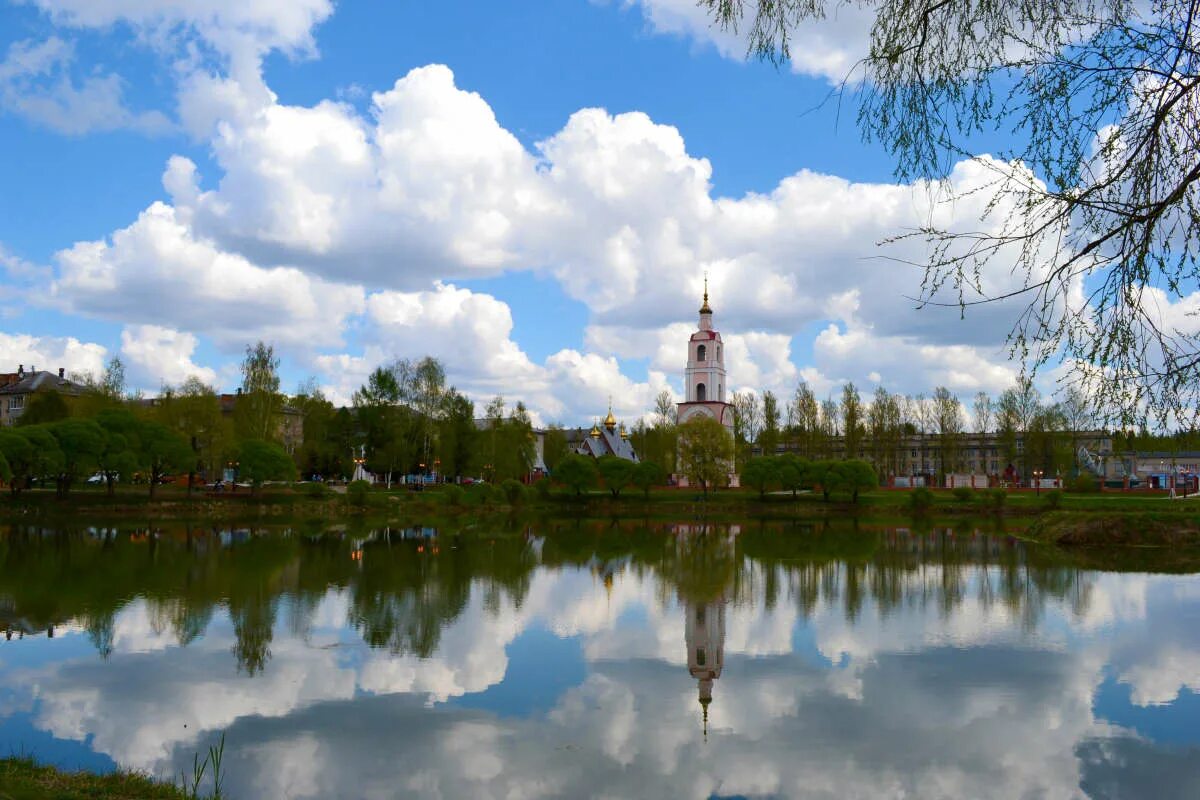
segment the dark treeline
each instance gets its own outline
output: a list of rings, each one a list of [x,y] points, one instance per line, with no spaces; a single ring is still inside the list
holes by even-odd
[[[267,535],[195,528],[142,532],[99,531],[70,533],[14,528],[0,539],[0,624],[9,636],[40,633],[72,622],[84,627],[101,656],[111,653],[116,617],[134,597],[147,601],[153,624],[185,646],[204,634],[219,613],[229,614],[236,638],[233,654],[241,670],[256,674],[269,664],[274,633],[281,622],[299,635],[311,628],[316,608],[331,589],[349,593],[347,623],[371,646],[425,658],[435,653],[443,630],[462,615],[474,591],[496,612],[503,602],[523,603],[537,568],[588,568],[608,582],[624,572],[656,580],[664,603],[671,597],[686,605],[722,600],[745,605],[793,603],[806,619],[819,606],[840,606],[848,618],[858,618],[869,605],[882,615],[912,603],[933,604],[949,612],[969,598],[1009,607],[1032,624],[1051,600],[1066,601],[1081,614],[1088,600],[1087,571],[1034,561],[1040,552],[1026,550],[1006,537],[967,532],[860,529],[852,537],[838,524],[755,522],[735,535],[733,526],[648,524],[610,521],[560,520],[533,530],[513,526],[488,535],[389,529],[334,534],[288,530]]]

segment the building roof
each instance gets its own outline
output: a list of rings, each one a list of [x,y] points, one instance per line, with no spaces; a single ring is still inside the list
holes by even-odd
[[[637,462],[638,458],[629,439],[622,437],[619,432],[602,427],[596,427],[599,436],[592,436],[590,431],[577,430],[568,432],[568,442],[572,444],[579,453],[592,456],[598,458],[604,455],[615,455],[624,459]]]
[[[52,390],[56,391],[62,394],[75,396],[84,393],[84,387],[58,374],[45,371],[31,371],[15,374],[8,374],[3,377],[15,376],[16,380],[0,386],[0,395],[20,395]]]

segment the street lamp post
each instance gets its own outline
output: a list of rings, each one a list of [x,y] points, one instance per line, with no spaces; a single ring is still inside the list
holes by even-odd
[[[1043,470],[1034,470],[1033,473],[1035,484],[1036,495],[1040,497],[1041,479],[1043,474]]]

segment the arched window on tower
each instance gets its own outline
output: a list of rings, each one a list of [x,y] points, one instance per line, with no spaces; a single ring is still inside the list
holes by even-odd
[[[697,402],[706,402],[706,387],[704,383],[699,383],[696,388],[696,392]]]
[[[701,362],[706,360],[706,346],[702,344],[697,347],[697,361],[701,361]]]

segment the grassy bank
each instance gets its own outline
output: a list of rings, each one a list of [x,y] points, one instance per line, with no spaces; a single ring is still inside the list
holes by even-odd
[[[175,786],[158,782],[138,773],[120,772],[100,775],[84,772],[68,772],[49,766],[39,764],[30,758],[20,757],[0,758],[0,800],[119,800],[191,800],[191,796]]]
[[[753,519],[799,520],[854,516],[891,519],[900,524],[913,519],[1014,519],[1037,528],[1036,539],[1057,544],[1160,545],[1200,544],[1200,501],[1171,501],[1162,497],[1118,493],[1080,494],[1009,492],[999,504],[991,493],[934,491],[926,508],[913,510],[910,492],[878,490],[862,494],[857,501],[835,496],[828,502],[815,493],[761,495],[751,490],[723,490],[704,495],[693,490],[656,488],[647,495],[627,490],[619,497],[597,490],[578,495],[559,489],[543,494],[527,487],[516,496],[506,495],[499,487],[479,486],[464,491],[376,489],[356,498],[312,487],[268,487],[253,496],[247,492],[213,497],[165,486],[153,500],[136,487],[123,487],[111,498],[101,489],[81,489],[63,501],[47,490],[0,497],[0,520],[53,525],[153,524],[159,521],[180,521],[198,525],[275,524],[335,524],[348,521],[361,525],[468,526],[512,519],[513,515],[536,517],[631,517],[662,520],[705,518],[711,521]]]

